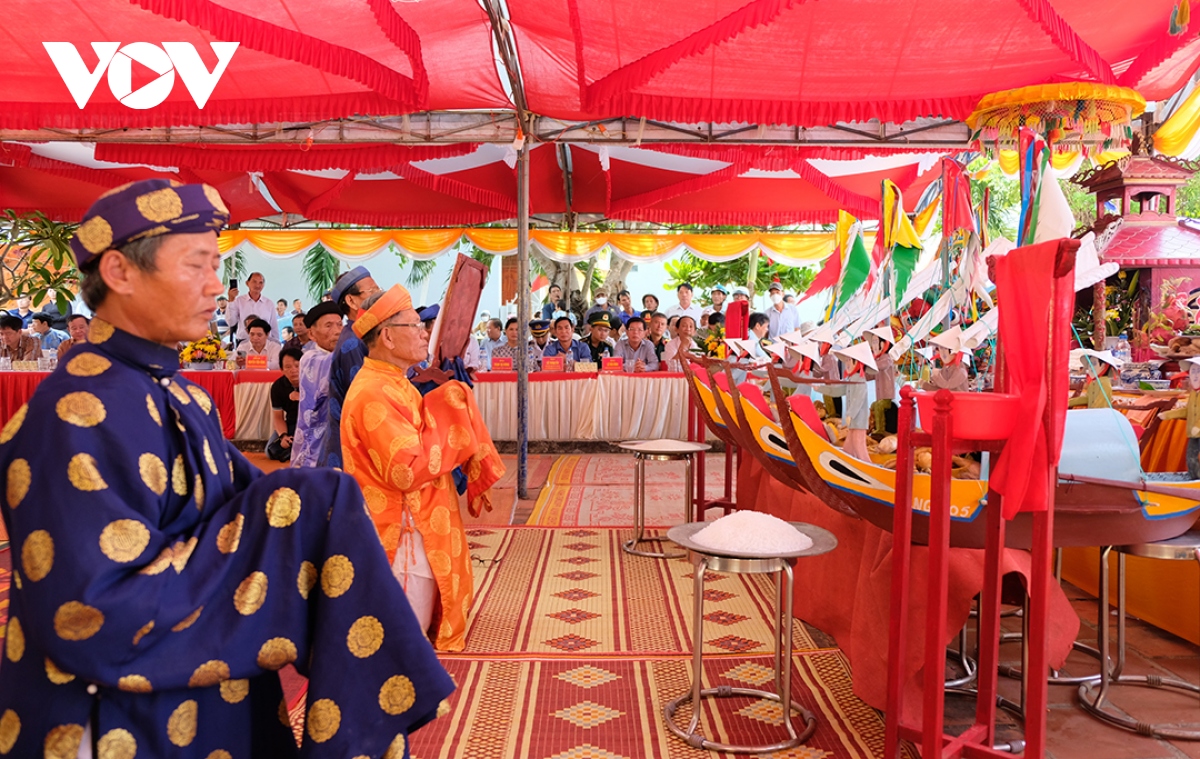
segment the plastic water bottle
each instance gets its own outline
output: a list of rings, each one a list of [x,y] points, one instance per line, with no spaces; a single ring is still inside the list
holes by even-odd
[[[1113,352],[1114,356],[1118,359],[1124,362],[1122,369],[1118,370],[1115,384],[1119,386],[1125,386],[1128,382],[1125,375],[1130,369],[1129,365],[1132,361],[1132,351],[1126,334],[1122,333],[1119,337]]]
[[[1132,360],[1132,354],[1131,347],[1128,341],[1126,333],[1122,333],[1118,339],[1114,351],[1114,356],[1124,362],[1129,364]]]

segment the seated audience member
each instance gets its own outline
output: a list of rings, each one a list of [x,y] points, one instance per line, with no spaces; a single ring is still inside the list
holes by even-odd
[[[724,322],[725,318],[723,314],[717,313],[709,314],[709,318],[707,322],[707,326],[710,330],[714,328],[724,328]]]
[[[656,355],[656,359],[661,362],[663,352],[669,340],[668,333],[668,320],[666,316],[660,313],[652,313],[648,321],[648,333],[647,340],[653,345]]]
[[[696,332],[696,322],[691,316],[680,316],[676,324],[676,335],[667,345],[662,355],[662,365],[667,371],[682,372],[682,363],[687,353],[694,348],[693,338]]]
[[[642,298],[642,303],[643,309],[653,312],[657,312],[660,304],[659,299],[654,294],[645,294]]]
[[[518,342],[518,321],[515,317],[509,319],[505,325],[505,331],[506,343],[493,349],[492,358],[511,358],[513,362],[513,370],[516,371],[518,354],[521,347]],[[529,371],[535,371],[539,369],[540,350],[527,341],[525,347]]]
[[[272,433],[265,450],[267,456],[274,461],[287,462],[291,457],[299,409],[300,393],[299,385],[300,377],[300,362],[304,354],[299,348],[288,347],[280,350],[279,357],[283,375],[271,385],[270,392],[272,411]]]
[[[626,337],[617,343],[614,353],[616,357],[623,359],[623,369],[627,372],[639,372],[656,371],[659,367],[659,363],[654,346],[646,337],[646,326],[642,319],[636,317],[630,319],[626,325]]]
[[[486,338],[480,343],[481,354],[483,365],[490,368],[490,363],[492,351],[506,342],[503,334],[504,324],[500,319],[493,318],[488,320],[486,327]]]
[[[51,327],[55,318],[47,313],[41,312],[34,314],[31,327],[33,335],[39,341],[41,350],[56,350],[61,343],[70,339],[69,333]]]
[[[68,331],[71,339],[62,342],[58,347],[58,357],[60,361],[66,354],[72,348],[77,345],[87,343],[89,323],[89,319],[85,316],[81,314],[73,314],[68,321]]]
[[[529,343],[537,349],[539,360],[542,353],[548,342],[551,322],[547,319],[534,319],[529,322],[529,326],[531,337]]]
[[[254,318],[247,326],[248,338],[237,345],[237,351],[247,356],[266,356],[268,370],[280,370],[279,361],[280,343],[268,339],[272,328],[266,320]]]
[[[755,350],[751,352],[751,358],[762,358],[768,355],[765,350],[765,346],[771,342],[768,337],[769,323],[769,317],[763,313],[755,312],[750,315],[748,324]]]
[[[676,327],[679,317],[677,316],[668,316],[666,324],[667,329],[667,333],[670,338],[674,338],[676,334]]]
[[[309,334],[309,330],[305,324],[305,313],[294,314],[290,323],[293,336],[285,342],[283,347],[293,347],[305,352],[313,349],[317,346]]]
[[[285,345],[295,337],[295,333],[290,326],[286,326],[281,329],[281,338],[284,345]]]
[[[592,315],[589,321],[590,331],[584,344],[588,348],[591,361],[600,365],[603,356],[613,356],[613,345],[608,339],[613,323],[613,317],[608,312],[599,312]]]
[[[0,358],[8,358],[14,361],[36,361],[41,355],[38,340],[34,337],[23,332],[23,322],[20,317],[10,314],[0,315]]]
[[[588,347],[582,342],[576,339],[570,319],[564,315],[555,320],[554,325],[555,341],[547,343],[542,355],[543,359],[561,355],[565,356],[565,368],[569,370],[576,361],[591,361],[591,353]]]

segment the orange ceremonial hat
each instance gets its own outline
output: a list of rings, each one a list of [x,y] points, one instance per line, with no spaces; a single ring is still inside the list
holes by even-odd
[[[367,333],[401,311],[414,309],[409,291],[399,285],[395,285],[388,290],[368,309],[360,310],[357,318],[353,324],[353,330],[360,339]]]

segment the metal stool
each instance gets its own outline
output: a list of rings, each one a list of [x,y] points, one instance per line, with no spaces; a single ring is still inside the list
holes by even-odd
[[[721,555],[691,541],[691,536],[708,525],[701,523],[690,523],[670,528],[668,538],[686,549],[691,560],[695,564],[693,656],[692,686],[690,691],[664,705],[662,714],[671,732],[695,748],[736,753],[763,753],[793,748],[808,739],[816,729],[816,716],[790,698],[791,691],[794,566],[799,558],[827,553],[837,546],[837,539],[828,531],[808,523],[790,523],[813,540],[813,545],[804,551],[786,554],[744,554],[731,552]],[[748,574],[774,574],[776,583],[776,614],[774,636],[775,692],[749,688],[726,686],[702,689],[704,575],[708,571]],[[709,740],[698,731],[701,699],[707,697],[727,697],[742,696],[772,700],[780,704],[788,738],[775,744],[756,746],[728,745]],[[677,708],[690,701],[693,705],[691,720],[686,730],[679,727],[674,719]],[[806,723],[803,732],[797,733],[791,712],[797,711]]]
[[[636,464],[634,511],[635,523],[633,539],[625,541],[622,545],[623,550],[629,554],[652,558],[681,558],[684,554],[646,551],[636,548],[640,542],[661,542],[662,538],[644,538],[645,504],[645,460],[668,461],[684,460],[686,465],[685,480],[685,505],[684,520],[689,519],[692,512],[693,494],[693,458],[696,453],[711,450],[710,444],[669,439],[621,442],[618,447],[635,453]]]
[[[1102,666],[1099,683],[1087,683],[1079,687],[1080,705],[1090,714],[1108,723],[1143,735],[1174,740],[1200,740],[1200,730],[1188,730],[1145,723],[1117,713],[1114,707],[1106,702],[1109,689],[1116,686],[1131,685],[1153,688],[1172,688],[1200,695],[1200,686],[1180,680],[1156,675],[1122,675],[1126,651],[1125,625],[1126,575],[1125,558],[1127,554],[1146,558],[1200,562],[1200,530],[1192,530],[1179,537],[1157,542],[1115,547],[1118,560],[1117,661],[1110,675],[1106,666]],[[1108,595],[1109,585],[1108,555],[1114,547],[1101,548],[1098,601],[1099,611],[1099,646],[1106,660],[1110,649],[1108,617],[1109,613]]]

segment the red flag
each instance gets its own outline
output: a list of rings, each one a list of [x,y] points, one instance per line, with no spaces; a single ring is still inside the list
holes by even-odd
[[[969,180],[964,173],[961,165],[952,159],[942,158],[943,183],[943,237],[952,238],[957,231],[963,229],[970,231],[975,231],[975,223],[972,211],[971,193]]]
[[[823,291],[837,285],[841,277],[841,265],[842,253],[840,249],[835,249],[827,259],[823,267],[814,279],[802,297],[797,300],[798,304]]]

